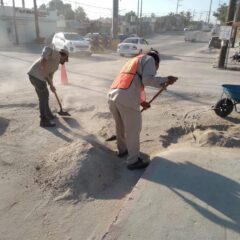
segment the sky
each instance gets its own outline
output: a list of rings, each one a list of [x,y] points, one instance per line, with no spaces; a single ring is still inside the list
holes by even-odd
[[[166,15],[170,12],[176,13],[177,6],[177,2],[179,1],[179,5],[178,12],[185,11],[191,11],[194,16],[194,20],[207,20],[208,14],[209,13],[211,0],[164,0],[142,0],[142,8],[143,16],[149,16],[153,13],[158,16]],[[111,17],[112,11],[113,0],[61,0],[65,3],[70,3],[73,9],[80,6],[83,7],[87,15],[91,19],[96,19],[100,17]],[[126,12],[133,11],[137,12],[138,0],[119,0],[119,13],[123,16]],[[228,4],[230,0],[212,0],[212,5],[211,14],[218,8],[219,4],[227,3]],[[33,7],[33,0],[25,0],[26,7],[31,8]],[[37,0],[38,7],[39,6],[44,3],[47,4],[50,0]],[[5,5],[12,6],[12,0],[4,0]],[[15,0],[16,6],[21,6],[23,0]],[[211,22],[215,22],[215,18],[211,15]]]

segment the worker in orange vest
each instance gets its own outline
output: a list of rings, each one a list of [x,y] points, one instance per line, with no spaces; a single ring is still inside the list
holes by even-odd
[[[116,133],[118,153],[118,157],[123,157],[128,155],[127,162],[127,168],[130,170],[138,169],[147,167],[149,163],[144,161],[139,157],[140,147],[140,134],[142,123],[142,119],[140,109],[140,105],[145,109],[150,107],[150,104],[146,102],[144,86],[150,86],[158,88],[162,88],[166,85],[172,84],[178,79],[172,76],[164,77],[159,77],[155,76],[159,67],[160,59],[159,53],[155,50],[152,50],[146,54],[142,54],[128,61],[124,66],[112,84],[108,96],[108,100],[109,108],[115,121],[116,127]]]

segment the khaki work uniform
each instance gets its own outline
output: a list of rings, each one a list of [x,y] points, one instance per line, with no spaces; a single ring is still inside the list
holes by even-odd
[[[133,79],[132,83],[128,89],[110,89],[108,96],[108,100],[109,108],[112,114],[116,125],[117,147],[120,154],[128,150],[128,156],[127,160],[128,164],[136,163],[138,160],[140,149],[140,134],[142,126],[142,119],[140,109],[141,83],[145,86],[150,86],[158,88],[161,88],[163,83],[164,83],[169,79],[166,77],[155,77],[156,73],[156,68],[154,59],[150,56],[146,55],[139,60],[139,63],[137,69],[137,73]]]

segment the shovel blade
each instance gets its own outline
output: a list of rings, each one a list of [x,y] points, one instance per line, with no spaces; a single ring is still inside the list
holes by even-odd
[[[57,113],[62,116],[72,116],[67,112],[65,112],[61,110]]]
[[[112,135],[112,136],[106,139],[105,141],[113,141],[117,140],[117,139],[116,135]]]

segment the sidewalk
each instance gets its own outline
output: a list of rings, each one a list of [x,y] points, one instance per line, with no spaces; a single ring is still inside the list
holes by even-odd
[[[118,216],[102,239],[107,240],[128,240],[126,239],[142,240],[240,240],[240,151],[237,149],[215,148],[176,148],[167,151],[154,158],[146,171],[133,190],[124,207],[120,212]]]

